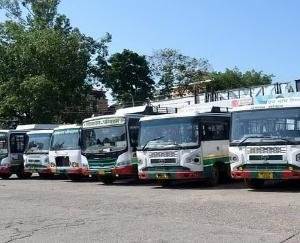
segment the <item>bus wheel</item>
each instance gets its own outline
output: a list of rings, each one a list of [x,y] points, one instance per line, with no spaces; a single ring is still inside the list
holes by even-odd
[[[91,177],[92,181],[99,181],[100,180],[98,175],[92,175]]]
[[[207,183],[209,187],[210,186],[213,187],[218,185],[220,181],[220,171],[219,166],[215,165],[213,165],[212,167],[211,176],[207,179]]]
[[[264,187],[263,186],[265,181],[261,179],[245,179],[245,182],[247,186],[248,187],[252,189],[256,189]]]
[[[54,176],[54,174],[50,173],[52,174],[48,173],[39,173],[39,177],[42,179],[52,179]]]
[[[83,178],[82,177],[81,175],[73,174],[69,174],[68,177],[70,180],[75,181],[79,181]]]
[[[3,179],[9,179],[12,174],[0,174],[0,177]]]
[[[111,176],[103,176],[105,177],[100,177],[100,179],[104,184],[108,185],[113,184],[113,183],[115,180],[115,178]]]
[[[19,179],[30,179],[32,175],[32,173],[28,173],[23,171],[20,171],[17,173],[16,174]]]
[[[173,181],[171,180],[161,180],[157,182],[163,187],[171,187],[173,185]]]

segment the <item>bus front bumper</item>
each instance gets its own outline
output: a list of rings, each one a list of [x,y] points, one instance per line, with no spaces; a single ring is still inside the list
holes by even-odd
[[[300,170],[287,170],[277,171],[267,170],[261,171],[241,170],[232,170],[231,173],[232,178],[237,179],[260,179],[279,180],[299,180],[300,178]]]
[[[70,175],[76,175],[89,176],[91,173],[88,168],[84,167],[73,167],[69,169],[68,168],[67,174]]]
[[[47,174],[53,174],[50,167],[42,167],[36,166],[33,168],[29,168],[25,166],[24,171],[24,172],[28,173],[32,173]]]
[[[178,171],[174,172],[154,171],[145,171],[143,172],[139,172],[139,179],[144,180],[179,180],[200,179],[204,179],[204,176],[202,172],[196,171]]]
[[[108,168],[102,168],[98,170],[98,175],[101,176],[111,176],[119,178],[129,178],[134,176],[137,174],[136,169],[133,165],[128,165],[124,166],[120,166],[116,167],[116,166]]]
[[[0,174],[12,174],[12,171],[11,166],[0,166]]]

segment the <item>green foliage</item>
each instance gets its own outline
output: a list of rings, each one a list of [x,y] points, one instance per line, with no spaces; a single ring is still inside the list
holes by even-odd
[[[150,77],[150,70],[145,56],[141,56],[134,52],[125,49],[122,53],[117,53],[111,56],[108,61],[109,65],[107,72],[107,79],[105,82],[106,87],[111,88],[113,97],[118,101],[124,104],[133,104],[141,103],[152,97],[154,82]]]
[[[18,1],[0,0],[0,8],[5,9],[11,19],[0,25],[0,97],[1,101],[0,108],[0,117],[8,119],[18,118],[21,123],[71,122],[80,121],[85,115],[77,112],[86,106],[88,92],[91,87],[92,81],[103,80],[103,68],[105,64],[105,59],[108,54],[107,45],[112,39],[108,33],[100,42],[84,35],[77,29],[72,28],[66,16],[57,13],[58,0],[32,0]],[[67,111],[72,109],[72,114]]]
[[[183,55],[176,50],[169,48],[156,51],[150,59],[152,70],[154,75],[158,80],[157,86],[159,90],[162,97],[171,97],[172,94],[183,96],[187,94],[192,92],[193,88],[193,83],[203,80],[207,78],[210,66],[207,60],[203,59],[198,59]]]
[[[258,72],[254,70],[248,71],[247,70],[244,74],[236,68],[232,69],[226,69],[225,72],[214,72],[210,74],[210,77],[212,81],[207,85],[208,91],[214,90],[212,91],[214,91],[231,89],[262,85],[271,84],[273,75],[268,75],[263,73],[262,71]]]

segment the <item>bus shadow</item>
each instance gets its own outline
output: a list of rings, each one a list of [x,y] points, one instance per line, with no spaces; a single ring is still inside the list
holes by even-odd
[[[267,182],[262,188],[252,189],[248,189],[249,192],[261,192],[266,193],[270,192],[287,193],[299,193],[300,191],[300,181],[275,181],[273,182]]]
[[[104,184],[103,182],[99,181],[97,182],[100,182],[100,186],[118,187],[125,187],[129,186],[129,187],[133,186],[142,187],[156,186],[157,184],[153,181],[140,181],[129,179],[128,180],[124,179],[125,180],[119,180],[111,184]]]
[[[165,190],[163,189],[180,190],[230,190],[235,189],[237,190],[246,188],[243,182],[239,181],[231,181],[225,182],[216,186],[212,187],[207,185],[207,183],[203,181],[199,182],[176,182],[170,185],[164,185],[156,184],[156,186],[152,188],[160,190],[158,189]]]
[[[121,180],[123,181],[119,181],[112,183],[114,184],[107,185],[103,183],[98,184],[102,186],[121,187],[133,186],[144,187],[150,187],[153,189],[167,189],[188,190],[188,189],[195,190],[204,189],[208,190],[229,189],[244,189],[246,188],[244,184],[242,182],[238,181],[230,181],[219,185],[215,187],[210,187],[204,182],[199,182],[195,181],[191,182],[184,181],[186,182],[175,182],[170,185],[166,186],[161,185],[155,181],[147,181]]]

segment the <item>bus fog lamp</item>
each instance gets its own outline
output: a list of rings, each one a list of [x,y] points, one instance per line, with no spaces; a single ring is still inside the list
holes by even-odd
[[[235,154],[230,154],[230,161],[233,162],[238,162],[239,160],[238,156]]]
[[[79,163],[77,162],[72,162],[72,167],[79,167]]]

